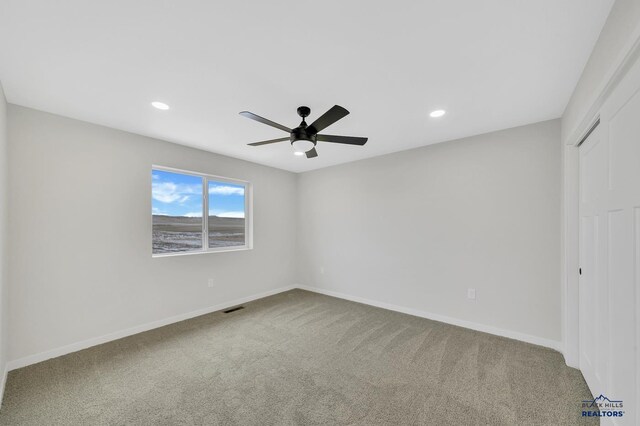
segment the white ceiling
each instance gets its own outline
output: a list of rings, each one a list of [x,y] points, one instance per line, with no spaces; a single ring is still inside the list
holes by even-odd
[[[0,76],[9,102],[236,157],[292,171],[304,171],[480,133],[555,118],[561,116],[614,0],[519,0],[339,1],[275,0],[269,1],[121,0],[99,1],[77,0],[0,0]],[[245,143],[285,136],[283,132],[238,116],[239,111],[248,110],[293,128],[300,122],[295,109],[302,104],[312,108],[310,122],[334,104],[345,106],[352,113],[323,133],[370,137],[365,147],[319,143],[317,159],[294,157],[289,143],[249,148]],[[170,104],[171,111],[158,111],[149,105],[156,99]],[[449,112],[443,119],[430,119],[427,113],[441,107]]]

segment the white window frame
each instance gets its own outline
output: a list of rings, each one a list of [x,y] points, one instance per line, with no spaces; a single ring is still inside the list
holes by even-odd
[[[191,171],[169,167],[156,165],[152,165],[151,169],[152,173],[156,170],[198,177],[202,178],[203,215],[202,242],[202,249],[168,253],[153,253],[153,244],[151,249],[152,253],[152,257],[165,257],[191,255],[209,253],[225,252],[249,250],[253,249],[253,192],[252,184],[248,181]],[[208,216],[209,208],[209,182],[211,181],[244,186],[244,191],[245,203],[244,207],[245,217],[245,244],[241,246],[219,247],[209,248]],[[151,225],[153,236],[153,221]]]

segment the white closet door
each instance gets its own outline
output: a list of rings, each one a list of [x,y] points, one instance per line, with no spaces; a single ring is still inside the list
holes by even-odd
[[[580,282],[580,367],[594,396],[603,394],[611,399],[623,401],[624,417],[603,419],[603,423],[636,425],[640,423],[640,350],[640,234],[640,62],[633,66],[605,103],[600,114],[600,125],[580,147],[580,259],[582,271]]]

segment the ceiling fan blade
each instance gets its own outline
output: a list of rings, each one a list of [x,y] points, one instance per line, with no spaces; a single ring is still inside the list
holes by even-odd
[[[248,118],[279,129],[290,133],[291,129],[267,119],[247,111],[243,111],[238,114]]]
[[[349,114],[349,111],[339,105],[335,105],[313,122],[308,128],[309,133],[316,133],[322,130],[336,122],[344,117]]]
[[[339,136],[335,135],[329,135],[317,134],[317,141],[329,142],[336,143],[356,145],[360,145],[361,146],[365,144],[368,140],[368,138],[364,137]]]
[[[318,154],[315,148],[315,147],[310,150],[306,152],[306,157],[309,158],[313,158],[318,156]]]
[[[283,137],[285,138],[281,138],[263,141],[252,143],[247,144],[250,146],[257,146],[275,143],[284,141],[288,141],[291,139],[288,137]]]

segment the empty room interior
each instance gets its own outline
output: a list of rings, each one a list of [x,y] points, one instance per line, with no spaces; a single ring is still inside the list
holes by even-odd
[[[0,0],[0,425],[640,425],[640,0],[291,1],[248,2],[141,0]]]

